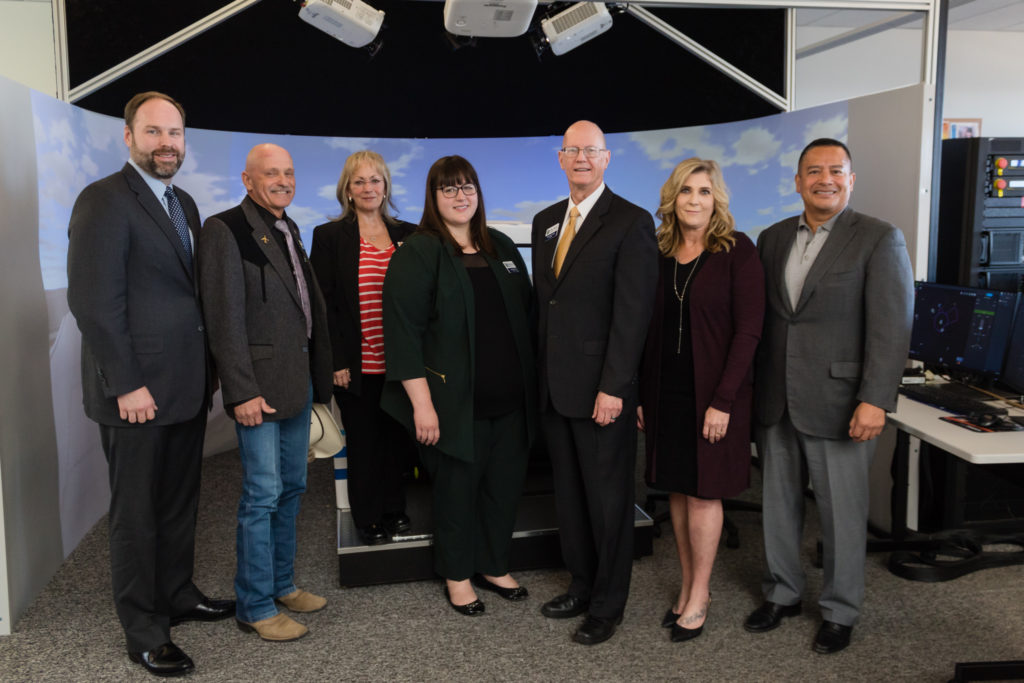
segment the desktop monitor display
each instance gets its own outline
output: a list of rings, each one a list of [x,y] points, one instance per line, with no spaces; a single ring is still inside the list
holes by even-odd
[[[1001,378],[1001,382],[1008,386],[1014,393],[1024,394],[1024,299],[1019,304],[1014,326],[1010,338],[1005,366]]]
[[[917,282],[915,286],[915,299],[910,358],[923,362],[927,367],[966,379],[991,381],[999,376],[1002,369],[1017,300],[1017,293],[978,289],[962,286]]]

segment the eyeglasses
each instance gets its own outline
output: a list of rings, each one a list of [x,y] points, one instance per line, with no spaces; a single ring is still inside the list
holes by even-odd
[[[582,148],[574,146],[562,148],[560,151],[570,157],[577,157],[582,151],[586,157],[592,159],[598,157],[602,152],[607,151],[607,149],[594,146],[587,146]]]
[[[383,179],[381,178],[373,177],[368,180],[360,179],[351,181],[351,185],[355,187],[360,190],[369,185],[375,188],[383,184]]]
[[[466,183],[461,185],[453,185],[443,186],[439,188],[444,197],[453,198],[457,196],[460,189],[465,196],[471,196],[476,194],[477,190],[476,186],[471,183]]]

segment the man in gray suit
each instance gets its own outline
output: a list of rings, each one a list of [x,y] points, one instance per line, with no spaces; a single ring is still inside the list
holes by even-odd
[[[180,104],[163,93],[145,92],[135,96],[126,104],[124,138],[131,160],[118,172],[87,186],[75,202],[69,226],[67,301],[82,333],[82,382],[85,413],[98,424],[108,465],[111,494],[109,517],[111,568],[115,606],[125,633],[129,657],[156,675],[180,675],[194,668],[191,659],[170,641],[170,626],[186,621],[222,619],[235,613],[233,601],[207,599],[192,582],[194,542],[202,450],[210,388],[204,327],[193,272],[193,243],[200,224],[198,209],[189,195],[171,183],[185,156],[184,112]]]
[[[327,600],[294,586],[297,513],[305,487],[312,401],[330,402],[333,370],[324,301],[309,264],[297,226],[285,213],[295,193],[294,165],[288,152],[277,145],[261,144],[250,150],[242,177],[248,195],[239,206],[207,219],[199,241],[199,272],[203,308],[227,414],[234,417],[244,475],[242,496],[238,507],[236,592],[238,626],[269,641],[296,640],[309,630],[278,610],[277,604],[299,613],[321,610]]]
[[[804,213],[771,226],[758,237],[758,248],[765,271],[767,304],[764,331],[757,355],[755,389],[756,441],[763,465],[763,521],[767,570],[763,586],[765,602],[746,619],[745,628],[753,633],[775,629],[783,617],[799,615],[805,578],[800,561],[804,480],[809,475],[821,519],[825,581],[819,601],[823,620],[812,649],[825,655],[846,648],[863,600],[870,461],[888,411],[895,410],[898,385],[908,352],[913,307],[913,279],[904,237],[895,226],[847,208],[855,179],[849,149],[840,141],[819,138],[802,150],[795,185],[804,202]]]

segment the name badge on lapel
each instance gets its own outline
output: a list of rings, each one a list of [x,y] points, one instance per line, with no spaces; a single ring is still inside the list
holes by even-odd
[[[513,261],[503,261],[502,263],[506,269],[508,273],[512,274],[513,273],[519,273],[518,269],[516,265]]]
[[[552,239],[557,236],[561,224],[554,224],[545,231],[544,237],[546,241]]]

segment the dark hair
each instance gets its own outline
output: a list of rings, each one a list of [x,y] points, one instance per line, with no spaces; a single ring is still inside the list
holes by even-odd
[[[131,131],[138,110],[144,103],[152,99],[161,99],[170,103],[176,108],[181,116],[183,127],[185,123],[185,112],[181,104],[168,95],[155,91],[146,91],[148,92],[139,93],[132,97],[125,106],[124,115],[125,124]]]
[[[483,194],[476,171],[466,159],[460,156],[453,155],[440,158],[432,165],[427,174],[424,207],[419,229],[426,233],[433,234],[455,246],[456,250],[461,252],[461,248],[446,226],[440,214],[437,203],[437,191],[444,186],[471,183],[477,187],[478,208],[470,221],[470,236],[474,246],[495,258],[496,253],[488,233],[486,222]]]
[[[812,149],[820,147],[839,147],[843,149],[849,161],[852,169],[852,155],[846,144],[838,140],[830,138],[819,138],[808,143],[801,153],[798,159],[797,172],[799,173],[803,159],[808,152]]]

